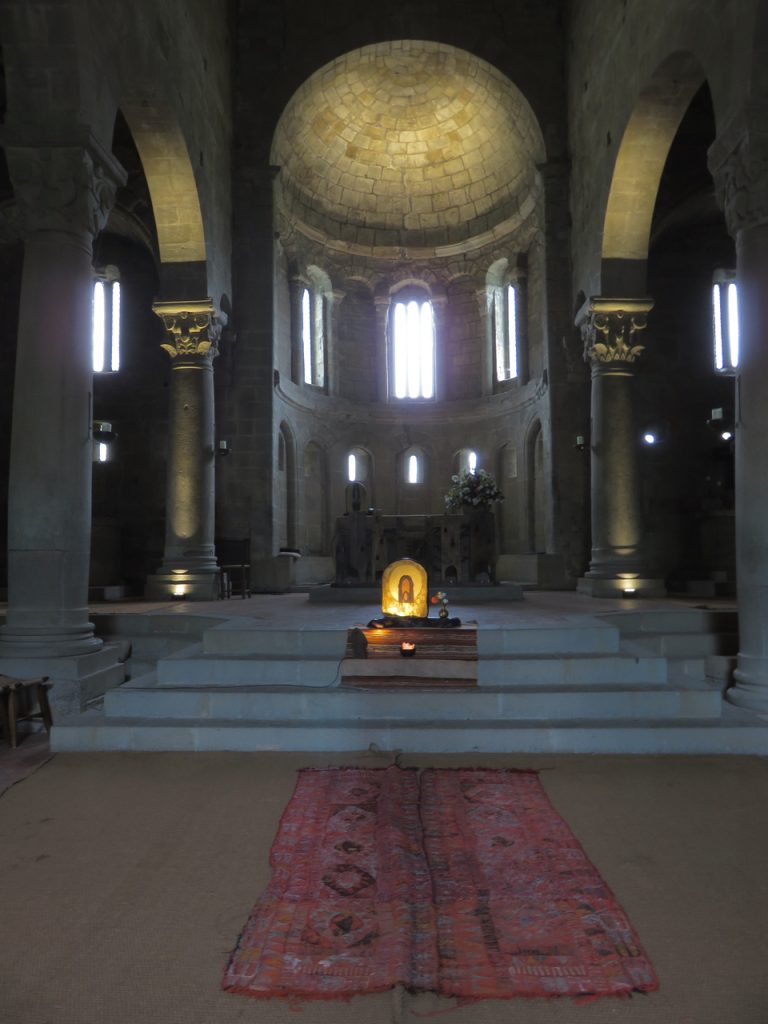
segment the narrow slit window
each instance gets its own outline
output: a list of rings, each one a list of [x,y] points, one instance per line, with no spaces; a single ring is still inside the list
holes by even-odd
[[[715,369],[720,373],[731,374],[738,368],[740,339],[739,335],[738,290],[733,271],[715,271],[712,289],[713,336]]]
[[[518,326],[519,306],[517,285],[509,284],[504,287],[495,287],[493,297],[494,329],[496,373],[496,378],[499,382],[515,379],[518,375]]]
[[[357,482],[357,458],[354,453],[350,453],[347,460],[348,464],[347,466],[348,480],[351,482]]]
[[[411,454],[408,459],[408,482],[411,484],[417,484],[419,481],[419,463],[418,456],[414,454]]]
[[[93,283],[92,304],[92,368],[95,373],[114,372],[120,369],[121,325],[121,296],[119,280],[113,278],[98,279]]]
[[[396,301],[394,308],[392,335],[394,396],[398,399],[430,399],[434,397],[435,360],[434,349],[434,322],[431,302],[413,299],[407,302]]]

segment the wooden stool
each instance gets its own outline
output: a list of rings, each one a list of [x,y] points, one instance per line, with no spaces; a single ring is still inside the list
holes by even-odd
[[[19,717],[28,720],[33,719],[42,719],[46,732],[50,733],[52,718],[48,696],[48,691],[52,686],[47,677],[32,679],[18,679],[0,674],[0,718],[5,738],[11,748],[15,749],[17,745],[17,721]],[[17,697],[19,693],[28,692],[34,687],[39,710],[37,712],[25,713],[19,716]]]

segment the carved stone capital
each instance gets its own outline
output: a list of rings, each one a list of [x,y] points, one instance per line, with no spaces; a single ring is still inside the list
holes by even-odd
[[[639,343],[639,333],[646,328],[648,314],[654,305],[651,298],[633,299],[618,299],[593,297],[584,304],[577,317],[576,323],[580,328],[584,345],[584,359],[594,367],[609,364],[634,364],[646,347]]]
[[[117,188],[126,182],[125,172],[115,158],[92,140],[84,144],[35,146],[10,142],[5,151],[24,234],[42,231],[59,231],[71,234],[95,236],[104,227],[114,201]]]
[[[218,321],[215,308],[210,299],[193,301],[187,300],[176,302],[157,302],[153,304],[153,311],[162,320],[166,334],[166,340],[160,345],[174,359],[178,357],[206,356],[212,359],[218,354],[218,345],[223,325]]]
[[[707,161],[715,182],[717,200],[725,216],[729,232],[734,239],[740,230],[768,222],[768,108],[751,104],[726,126],[710,149]]]

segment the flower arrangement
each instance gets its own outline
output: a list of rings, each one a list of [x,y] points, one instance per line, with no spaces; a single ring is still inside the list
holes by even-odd
[[[451,477],[451,484],[445,496],[445,504],[447,512],[459,512],[463,507],[488,508],[497,501],[503,500],[503,495],[499,488],[493,475],[482,469],[478,469],[474,473],[466,470],[459,474]]]
[[[430,602],[432,604],[440,604],[439,616],[442,620],[448,616],[448,596],[444,591],[439,591],[431,597]]]

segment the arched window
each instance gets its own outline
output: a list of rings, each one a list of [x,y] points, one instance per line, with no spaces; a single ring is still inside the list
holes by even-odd
[[[713,276],[712,296],[713,308],[713,332],[715,369],[722,374],[732,374],[739,366],[739,339],[738,294],[735,271],[717,270]]]
[[[99,373],[119,371],[120,365],[120,355],[121,293],[118,269],[113,266],[107,266],[97,277],[93,284],[92,301],[92,363],[93,371]]]
[[[434,321],[432,303],[424,291],[409,288],[400,292],[395,296],[390,310],[391,394],[397,399],[433,399],[435,394],[435,350]]]
[[[456,473],[460,473],[464,472],[475,473],[479,466],[479,461],[477,452],[474,449],[466,448],[458,451],[454,459],[454,468]]]
[[[506,286],[494,289],[494,321],[495,365],[496,381],[512,380],[518,376],[518,288],[516,284],[508,283]]]
[[[525,304],[524,276],[517,266],[510,271],[508,259],[504,258],[495,262],[489,270],[486,278],[489,304],[493,369],[493,379],[496,384],[519,379],[523,376],[521,372],[524,346]]]
[[[370,457],[367,451],[361,448],[357,447],[350,450],[347,454],[345,468],[345,476],[348,482],[353,483],[361,483],[366,481],[369,476],[370,464]]]
[[[328,329],[331,287],[329,276],[317,267],[309,267],[307,271],[307,282],[302,282],[300,297],[300,330],[304,383],[317,387],[326,387],[326,372]]]
[[[426,459],[422,450],[417,447],[411,447],[400,455],[401,477],[403,483],[407,486],[419,485],[424,483],[426,474]]]

